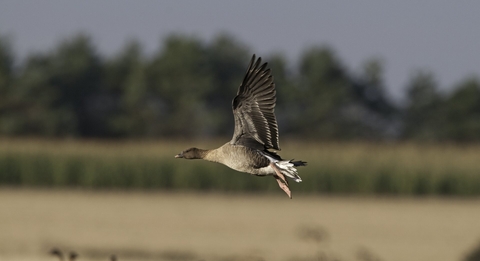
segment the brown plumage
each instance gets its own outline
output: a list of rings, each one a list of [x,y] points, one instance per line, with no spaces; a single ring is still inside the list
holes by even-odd
[[[281,159],[279,155],[268,149],[280,150],[278,128],[274,110],[276,102],[276,93],[274,81],[270,71],[267,67],[267,63],[261,63],[261,58],[255,59],[255,55],[253,55],[245,76],[232,103],[235,125],[234,133],[231,141],[216,149],[206,150],[195,148],[188,149],[175,156],[176,158],[195,159],[202,159],[223,164],[235,170],[261,176],[271,175],[276,179],[279,185],[291,199],[291,194],[285,175],[298,182],[302,181],[297,173],[296,166],[305,166],[307,162]]]

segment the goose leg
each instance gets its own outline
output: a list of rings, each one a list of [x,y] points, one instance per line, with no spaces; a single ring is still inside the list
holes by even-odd
[[[288,182],[285,177],[281,172],[275,165],[273,162],[269,164],[274,170],[276,173],[276,175],[274,175],[275,178],[278,183],[279,187],[288,195],[290,199],[292,198],[291,193],[291,192],[288,186]]]

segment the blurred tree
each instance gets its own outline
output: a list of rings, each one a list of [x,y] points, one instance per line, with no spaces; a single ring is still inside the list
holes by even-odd
[[[445,105],[447,124],[446,129],[448,138],[459,142],[476,141],[476,142],[480,141],[480,84],[479,80],[475,78],[471,78],[463,81],[454,88],[455,91],[450,95],[446,101],[446,107]]]
[[[304,134],[310,137],[315,138],[327,139],[332,138],[336,139],[347,138],[351,129],[349,124],[341,114],[342,107],[352,100],[351,83],[347,77],[346,72],[338,59],[330,48],[326,47],[313,47],[303,53],[300,63],[300,84],[303,100],[301,106],[302,113],[298,115],[294,126],[296,127],[295,132]]]
[[[211,72],[211,65],[208,61],[208,53],[205,46],[196,38],[176,35],[171,35],[164,41],[164,46],[154,57],[148,68],[148,83],[165,105],[166,118],[159,125],[160,134],[167,136],[183,136],[194,137],[196,134],[202,136],[209,132],[208,127],[213,121],[212,116],[207,110],[206,97],[214,88],[213,81],[213,76]]]
[[[212,87],[206,95],[208,112],[211,116],[211,127],[207,134],[210,136],[227,136],[232,135],[233,131],[234,125],[231,103],[236,93],[238,88],[242,81],[251,57],[247,47],[232,36],[228,34],[222,33],[217,36],[207,48],[208,59],[211,67]]]
[[[231,136],[233,128],[231,101],[243,79],[251,55],[249,48],[229,34],[219,34],[211,42],[205,43],[194,37],[182,35],[171,35],[163,41],[160,49],[149,60],[143,56],[141,45],[135,41],[130,41],[119,54],[108,60],[98,55],[89,37],[83,34],[78,34],[61,43],[50,52],[31,54],[19,66],[15,65],[9,38],[0,34],[0,135],[36,135],[54,137],[74,136],[81,137],[191,137]],[[350,74],[330,47],[313,46],[303,52],[297,68],[288,68],[286,58],[279,52],[266,57],[261,55],[272,70],[277,88],[277,119],[282,133],[317,139],[382,139],[398,137],[399,126],[404,125],[402,136],[405,139],[437,141],[446,140],[463,141],[480,141],[480,84],[477,78],[468,79],[455,86],[453,92],[442,96],[437,90],[437,85],[432,74],[420,71],[410,79],[407,90],[408,104],[402,112],[389,100],[384,83],[384,65],[381,59],[373,58],[365,62],[359,75]]]
[[[14,89],[12,90],[11,97],[15,105],[12,111],[15,121],[15,134],[39,135],[51,137],[56,136],[71,136],[77,134],[78,123],[74,111],[69,107],[63,106],[60,91],[52,82],[52,56],[37,54],[33,54],[28,57],[22,69]]]
[[[378,113],[385,115],[391,114],[394,110],[392,105],[388,100],[386,95],[384,79],[383,80],[384,68],[383,61],[377,58],[373,58],[368,60],[364,63],[362,68],[363,72],[359,80],[356,84],[356,89],[355,91],[359,99],[363,100],[365,105],[369,108]]]
[[[398,136],[397,126],[398,118],[397,108],[389,99],[385,89],[385,85],[383,76],[384,72],[384,68],[383,61],[378,58],[372,58],[363,63],[361,76],[352,79],[352,83],[354,97],[354,101],[345,110],[348,114],[351,121],[356,121],[355,126],[356,132],[355,136],[359,138],[373,139],[377,140],[386,138],[390,139]]]
[[[105,125],[109,103],[106,101],[106,97],[101,91],[102,70],[103,66],[100,58],[97,54],[93,46],[89,37],[83,34],[79,34],[68,40],[61,42],[51,57],[51,62],[49,68],[50,82],[58,96],[52,105],[55,108],[60,108],[69,115],[73,114],[77,124],[78,135],[87,137],[98,136],[104,136],[106,133],[106,125]]]
[[[11,115],[7,113],[8,110],[11,105],[10,96],[10,92],[13,79],[13,65],[14,59],[11,47],[11,43],[9,37],[0,34],[0,133],[7,134],[14,132],[14,120]]]
[[[433,141],[440,140],[444,136],[442,132],[444,125],[444,112],[442,109],[444,105],[442,96],[439,93],[437,89],[437,84],[432,73],[422,71],[418,71],[412,78],[407,88],[407,107],[405,111],[403,136],[408,139],[413,139],[419,141]]]
[[[108,120],[108,125],[112,135],[121,137],[130,136],[151,136],[155,134],[154,126],[161,120],[158,116],[162,111],[158,101],[153,94],[153,91],[148,89],[146,73],[146,64],[142,55],[142,46],[136,41],[131,41],[117,57],[108,61],[105,66],[106,73],[105,80],[106,88],[113,100],[114,108]]]
[[[282,135],[287,135],[292,133],[296,128],[294,124],[301,111],[301,105],[300,101],[304,100],[300,91],[300,87],[296,85],[294,76],[287,66],[288,63],[285,57],[280,53],[274,53],[266,59],[269,63],[269,67],[272,71],[277,92],[277,104],[275,109],[278,123]]]
[[[0,94],[6,94],[7,89],[10,85],[13,77],[13,65],[14,59],[10,40],[7,36],[0,35]],[[5,98],[7,95],[1,95],[0,98]]]
[[[364,63],[364,64],[362,68],[363,70],[363,78],[367,85],[372,86],[380,87],[384,85],[383,73],[383,69],[384,65],[382,60],[378,58],[373,58],[368,60]]]
[[[104,102],[99,99],[100,91],[101,64],[87,36],[80,34],[69,40],[63,42],[50,54],[34,54],[29,56],[21,70],[17,81],[9,94],[13,104],[11,109],[13,132],[19,134],[54,136],[100,136],[104,134],[104,122],[105,118],[101,108],[105,106]]]

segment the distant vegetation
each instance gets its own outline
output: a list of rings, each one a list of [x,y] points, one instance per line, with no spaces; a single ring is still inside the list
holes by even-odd
[[[233,120],[230,103],[241,81],[253,51],[234,37],[222,34],[206,42],[194,37],[182,35],[171,35],[160,44],[158,50],[147,57],[137,41],[128,42],[118,54],[108,57],[98,53],[89,36],[81,34],[61,42],[53,49],[31,54],[21,61],[14,57],[12,43],[7,37],[0,35],[0,135],[6,137],[25,137],[124,138],[201,138],[230,136],[233,129]],[[258,54],[270,63],[278,90],[277,115],[282,136],[300,137],[316,140],[391,140],[480,142],[480,84],[477,78],[465,79],[454,86],[451,92],[440,92],[434,73],[419,71],[413,75],[405,87],[407,100],[403,106],[394,105],[386,93],[381,59],[366,60],[361,72],[354,73],[342,63],[332,48],[325,46],[311,46],[302,53],[297,64],[291,64],[280,54]]]
[[[24,140],[2,140],[0,144],[0,184],[10,186],[43,187],[52,188],[123,189],[138,189],[215,192],[282,193],[273,177],[253,177],[247,174],[236,172],[224,166],[197,160],[187,162],[174,159],[174,155],[188,146],[186,142],[127,142],[119,143],[67,141],[69,142]],[[290,159],[293,154],[296,158],[308,161],[309,165],[298,172],[305,182],[299,183],[291,182],[293,195],[310,194],[408,195],[417,196],[439,195],[480,196],[480,148],[472,146],[426,145],[400,144],[335,143],[299,143],[285,142],[283,156]],[[187,142],[200,147],[214,147],[222,142]]]

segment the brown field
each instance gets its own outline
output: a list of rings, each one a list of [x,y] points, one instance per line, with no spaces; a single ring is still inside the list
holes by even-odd
[[[0,189],[0,260],[57,260],[46,253],[54,246],[66,250],[74,250],[80,254],[79,260],[107,260],[110,254],[115,253],[120,260],[281,260],[291,261],[328,260],[388,260],[392,261],[409,260],[462,260],[480,244],[480,199],[441,199],[322,197],[304,197],[298,196],[291,200],[283,196],[155,193],[26,190]]]

